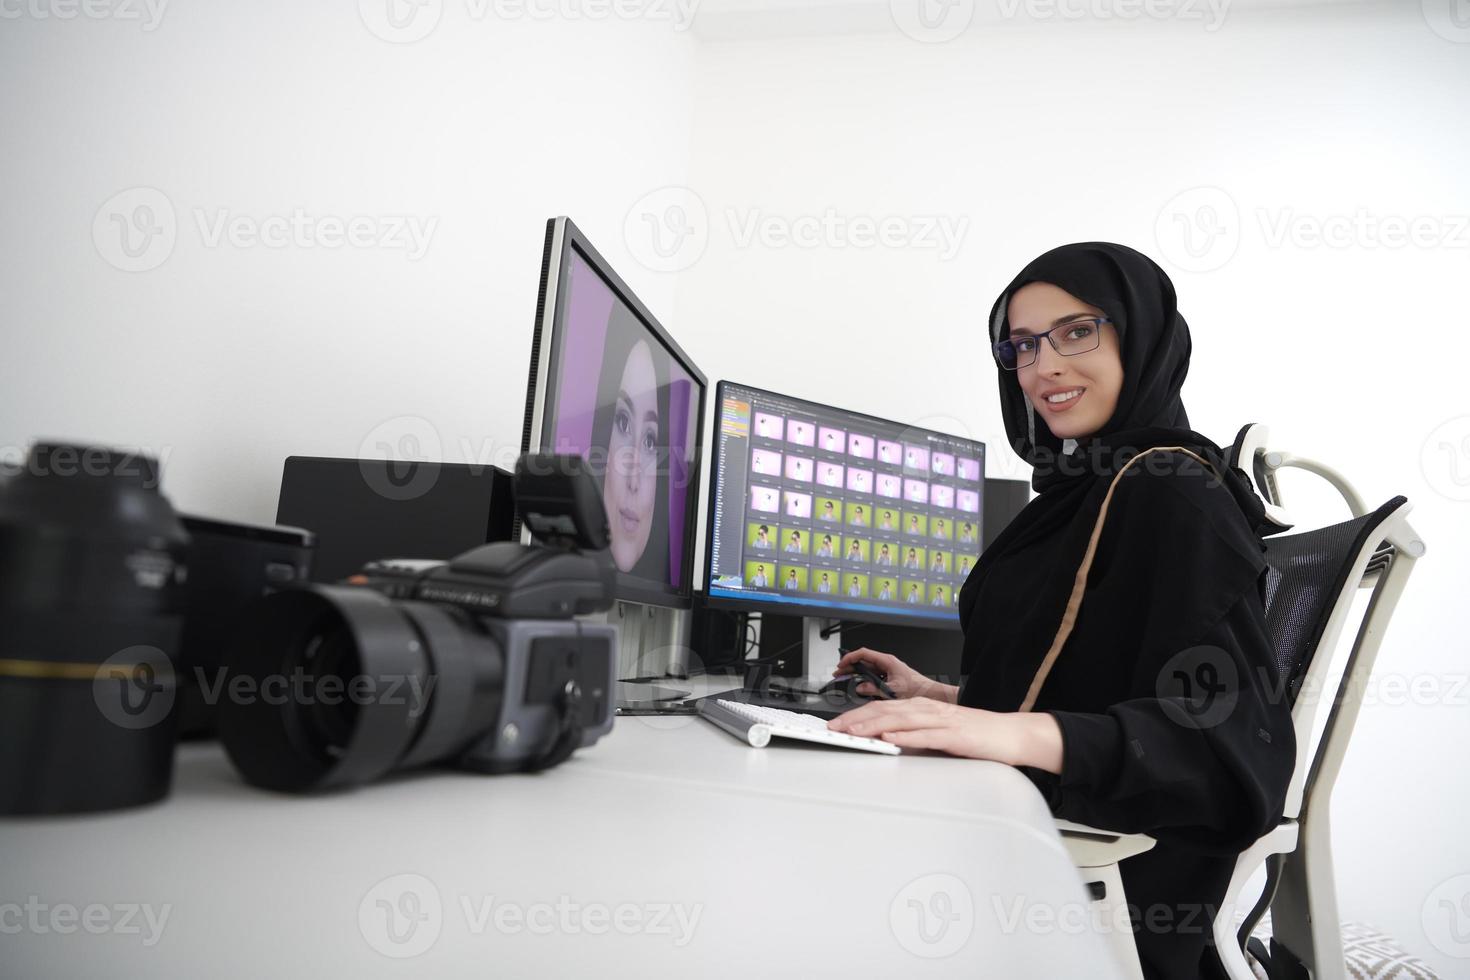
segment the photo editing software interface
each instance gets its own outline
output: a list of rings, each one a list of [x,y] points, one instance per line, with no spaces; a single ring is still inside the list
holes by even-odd
[[[955,624],[959,588],[980,554],[984,443],[855,414],[728,382],[720,382],[716,400],[714,473],[707,583],[709,597],[789,607],[790,615],[828,614],[860,619],[867,615]]]

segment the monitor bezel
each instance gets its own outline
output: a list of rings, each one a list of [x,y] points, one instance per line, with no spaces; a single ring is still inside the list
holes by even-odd
[[[833,619],[953,631],[962,630],[957,610],[952,619],[941,620],[900,610],[875,612],[846,606],[825,604],[820,600],[790,603],[777,598],[733,597],[713,594],[711,588],[714,537],[713,533],[719,474],[719,453],[712,451],[710,459],[710,483],[706,513],[703,564],[705,601],[712,608],[815,618]],[[722,407],[728,385],[758,393],[801,402],[832,412],[885,425],[901,426],[905,423],[831,405],[727,379],[721,379],[716,382],[713,404],[718,412]],[[984,442],[969,440],[981,448],[978,454],[981,464],[981,508],[976,518],[978,542],[984,542],[983,504],[985,455],[988,447]],[[945,436],[949,434],[918,426],[909,428]],[[712,445],[717,444],[719,419],[715,418]]]
[[[574,251],[584,259],[698,386],[698,406],[691,436],[694,453],[691,465],[690,505],[687,510],[682,582],[677,587],[652,587],[624,572],[616,572],[615,597],[621,601],[677,609],[691,609],[694,588],[703,450],[703,434],[708,395],[708,379],[676,341],[578,227],[566,215],[548,219],[532,344],[531,361],[521,447],[522,453],[546,447],[545,430],[556,392],[552,380],[561,349],[562,327],[556,314],[563,309],[569,282],[566,265]],[[529,531],[521,527],[517,516],[516,534],[523,543],[530,543]]]

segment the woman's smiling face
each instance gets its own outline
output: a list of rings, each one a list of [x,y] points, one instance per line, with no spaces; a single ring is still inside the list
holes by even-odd
[[[1116,328],[1110,323],[1100,324],[1101,335],[1097,349],[1064,357],[1047,341],[1038,342],[1035,362],[1016,370],[1022,391],[1055,436],[1060,439],[1081,439],[1098,431],[1113,417],[1124,377]],[[1038,335],[1060,325],[1063,329],[1052,335],[1059,340],[1066,332],[1065,324],[1073,319],[1106,316],[1103,310],[1083,302],[1052,283],[1033,282],[1016,291],[1009,300],[1007,316],[1012,340],[1024,335]],[[1081,394],[1059,403],[1048,401],[1049,397],[1080,389]],[[1093,327],[1093,321],[1087,321],[1080,327]]]
[[[657,481],[657,454],[660,432],[655,371],[650,346],[641,340],[630,352],[621,378],[608,446],[608,463],[604,488],[604,501],[610,528],[610,550],[617,567],[624,572],[632,570],[644,552],[649,538],[656,499]]]

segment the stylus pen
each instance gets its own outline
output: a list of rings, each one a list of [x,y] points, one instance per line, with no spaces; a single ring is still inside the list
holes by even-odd
[[[870,667],[868,670],[870,677],[865,679],[870,679],[881,693],[887,698],[892,700],[896,700],[898,696],[886,685],[884,676],[879,674],[877,670]],[[840,656],[846,656],[852,650],[839,645],[838,649]]]

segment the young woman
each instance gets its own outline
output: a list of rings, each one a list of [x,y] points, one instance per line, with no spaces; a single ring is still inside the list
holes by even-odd
[[[1153,261],[1123,246],[1090,242],[1056,248],[1030,263],[997,299],[990,320],[1004,422],[1013,448],[1032,465],[1035,497],[981,555],[958,595],[964,635],[962,686],[945,685],[923,676],[889,654],[861,648],[842,658],[837,674],[861,660],[883,673],[901,700],[873,702],[833,719],[831,728],[907,746],[1014,764],[1036,784],[1057,816],[1108,830],[1150,833],[1159,844],[1120,866],[1145,977],[1173,979],[1220,976],[1211,945],[1212,923],[1238,853],[1279,822],[1296,752],[1290,709],[1278,691],[1264,615],[1263,507],[1241,472],[1227,467],[1220,447],[1190,428],[1180,395],[1192,346],[1169,279]]]

